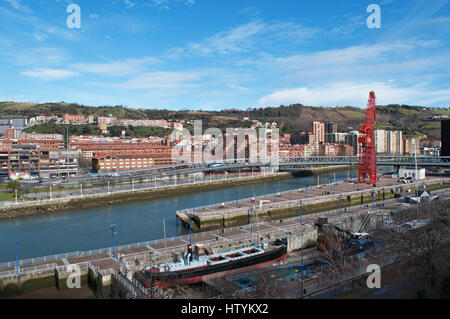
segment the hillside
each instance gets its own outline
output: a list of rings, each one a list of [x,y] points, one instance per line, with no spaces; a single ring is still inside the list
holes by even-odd
[[[281,133],[291,133],[297,131],[309,131],[311,121],[336,122],[340,131],[345,131],[351,128],[359,128],[364,118],[365,109],[347,106],[332,108],[304,106],[300,104],[285,106],[243,110],[225,110],[213,112],[209,111],[176,111],[126,108],[122,106],[112,106],[94,107],[75,104],[57,103],[36,104],[28,103],[12,103],[0,102],[0,117],[23,116],[30,117],[38,115],[52,115],[61,116],[65,113],[101,116],[114,116],[118,118],[128,118],[132,119],[145,118],[157,118],[183,120],[189,121],[196,120],[202,120],[204,129],[211,127],[216,127],[223,130],[227,127],[250,127],[250,122],[242,120],[247,117],[253,120],[276,122],[280,125]],[[400,105],[377,106],[378,127],[396,130],[402,130],[409,136],[415,136],[426,135],[428,139],[440,140],[440,120],[432,120],[432,116],[446,115],[450,116],[450,111],[445,109],[433,109],[416,106]]]

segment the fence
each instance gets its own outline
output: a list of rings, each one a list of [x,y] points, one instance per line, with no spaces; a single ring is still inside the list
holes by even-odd
[[[419,186],[433,184],[440,181],[440,179],[434,179],[429,181],[413,183],[406,185],[399,185],[389,186],[357,191],[348,192],[337,194],[327,195],[319,197],[321,200],[335,200],[341,197],[352,196],[364,194],[371,192],[388,191],[392,189],[396,189],[401,187],[406,188],[416,187]],[[299,199],[284,201],[276,203],[272,203],[262,206],[263,210],[280,209],[290,208],[299,206],[300,204],[307,205],[313,201],[317,201],[318,197],[312,197],[314,198],[303,199],[299,200]],[[212,219],[227,216],[241,215],[243,213],[248,213],[251,206],[238,208],[228,209],[220,213],[208,213],[208,217]],[[261,198],[273,196],[294,192],[300,192],[304,190],[304,188],[292,190],[281,193],[274,193],[250,198],[240,199],[241,202],[248,201],[252,201]],[[200,209],[201,210],[213,207],[219,207],[219,204],[214,204],[196,208],[195,209],[189,209],[177,211],[177,214],[182,213],[196,215]],[[230,201],[222,204],[231,204],[237,201]]]
[[[198,181],[194,178],[178,184],[178,179],[173,179],[166,177],[165,179],[155,180],[147,180],[148,187],[135,187],[139,184],[142,186],[142,183],[133,182],[135,179],[131,179],[127,182],[111,184],[111,186],[103,185],[100,187],[84,189],[84,192],[80,189],[73,190],[73,189],[56,192],[49,192],[53,195],[46,195],[50,198],[42,199],[31,199],[15,203],[15,201],[10,201],[0,202],[1,208],[5,209],[14,208],[20,208],[39,205],[68,202],[74,199],[81,198],[95,198],[107,195],[110,196],[129,193],[132,192],[145,192],[154,190],[158,190],[189,185],[205,185],[217,182],[230,181],[228,182],[254,178],[254,176],[239,175],[238,177],[233,176],[229,177],[225,175],[225,177],[206,180],[204,175],[202,181]],[[154,185],[150,186],[150,182],[154,183],[157,181],[163,184],[158,186]],[[129,189],[121,189],[121,185],[130,184]],[[165,185],[164,184],[166,180],[172,181],[173,182]],[[88,194],[89,191],[95,190],[95,193]],[[277,174],[267,174],[267,176],[275,175]],[[71,194],[77,192],[76,196]],[[119,186],[119,190],[117,190],[117,186]],[[114,188],[116,190],[110,190]]]
[[[49,262],[65,258],[76,257],[82,257],[100,255],[107,253],[112,253],[113,249],[112,247],[105,248],[86,251],[79,251],[34,258],[27,259],[18,261],[19,266],[23,267],[24,266],[44,262]],[[164,243],[164,239],[162,239],[116,246],[114,248],[117,253],[124,250],[135,248],[155,245]],[[289,231],[290,228],[297,228],[299,224],[297,225],[284,225],[284,230],[277,229],[265,230],[260,231],[261,235],[271,234]],[[221,234],[216,230],[212,230],[206,232],[196,233],[191,235],[194,242],[196,239],[207,236],[216,236]],[[340,211],[338,210],[331,210],[329,211],[316,213],[305,215],[308,218],[332,214]],[[233,232],[237,230],[248,230],[251,225],[246,225],[244,226],[237,226],[228,228],[223,231],[226,233]],[[189,235],[167,238],[166,242],[183,241],[187,242],[189,239]],[[14,261],[0,263],[0,269],[15,267],[17,263]],[[253,223],[253,236],[258,226],[259,225],[264,225],[264,221],[257,223]],[[172,253],[179,252],[180,248],[170,248],[166,250],[168,254]],[[300,217],[293,217],[284,219],[282,221],[293,221],[298,219]],[[386,203],[397,201],[396,199],[386,200]],[[227,243],[227,240],[220,240],[219,242]],[[364,205],[358,205],[356,208],[366,206]],[[242,235],[237,235],[233,237],[244,236]],[[247,236],[251,236],[251,234],[244,234]],[[309,223],[304,223],[303,226],[305,226]]]
[[[108,253],[112,253],[113,247],[105,248],[86,251],[79,251],[34,258],[27,259],[18,261],[18,265],[22,268],[27,265],[31,265],[36,263],[49,262],[60,260],[64,258],[93,256]],[[164,239],[155,240],[116,246],[114,251],[119,252],[128,249],[155,245],[164,243]],[[284,234],[288,232],[292,229],[297,229],[300,223],[296,224],[290,225],[283,225],[284,229],[279,229],[261,230],[259,235],[278,234]],[[310,218],[338,213],[340,209],[335,209],[328,211],[308,214],[303,217]],[[220,234],[215,230],[192,234],[193,241],[201,237]],[[180,241],[188,242],[189,238],[189,234],[182,236],[167,238],[167,242]],[[224,229],[226,233],[238,230],[249,230],[250,225],[246,225],[244,226],[237,226]],[[6,262],[0,263],[0,271],[3,269],[13,268],[17,265],[15,261]],[[168,255],[179,252],[185,247],[182,246],[167,249],[166,251]],[[249,233],[242,235],[236,235],[235,237],[245,236],[249,238],[256,235],[255,232],[256,228],[253,228],[253,235]],[[0,276],[6,273],[12,275],[16,272],[12,270],[7,270],[0,272]],[[299,219],[299,215],[295,217],[286,218],[282,221],[295,221]],[[392,203],[398,201],[398,199],[385,200],[385,203]],[[351,208],[365,208],[368,204],[354,206]],[[263,226],[265,222],[253,223],[253,227],[258,227],[258,224]],[[222,239],[217,242],[224,244],[230,241],[227,241]],[[349,214],[358,214],[358,212],[347,212],[345,216],[349,216]],[[307,223],[303,223],[303,227],[305,227],[312,222]]]

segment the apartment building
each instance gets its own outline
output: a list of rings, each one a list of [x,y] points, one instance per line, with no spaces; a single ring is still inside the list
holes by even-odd
[[[41,150],[35,145],[12,145],[10,150],[0,151],[0,176],[12,178],[27,178],[31,176],[39,176],[43,178],[65,176],[72,176],[78,174],[78,154],[75,152]]]
[[[88,159],[92,159],[96,153],[111,153],[138,152],[142,153],[163,154],[171,154],[172,148],[171,146],[163,145],[160,143],[127,143],[121,142],[103,143],[75,142],[70,144],[70,149],[78,151],[79,155],[84,158]]]
[[[325,124],[320,122],[313,122],[311,125],[311,133],[316,136],[317,142],[318,143],[324,143],[325,141]]]
[[[93,173],[97,173],[119,171],[124,171],[149,168],[169,165],[173,164],[172,158],[166,154],[131,153],[122,153],[118,154],[105,154],[97,155],[92,158]]]
[[[62,118],[64,123],[67,124],[83,124],[88,122],[87,118],[83,115],[75,114],[69,114],[65,113],[67,114],[63,114]]]

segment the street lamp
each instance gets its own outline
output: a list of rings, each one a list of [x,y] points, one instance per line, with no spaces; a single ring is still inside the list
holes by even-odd
[[[417,219],[419,219],[419,200],[418,183],[418,177],[417,160],[417,146],[416,141],[417,140],[413,139],[415,158],[415,173],[416,191],[416,203],[417,215]]]
[[[249,214],[250,214],[251,224],[251,232],[253,235],[253,226],[252,217],[254,213],[255,209],[255,208],[253,205],[250,209]]]
[[[342,195],[340,195],[339,198],[339,217],[341,217],[342,205]]]
[[[236,191],[236,208],[239,208],[239,191]]]
[[[113,257],[115,257],[115,240],[116,230],[116,226],[117,225],[114,224],[110,225],[110,227],[112,232],[112,236],[113,252]]]
[[[302,201],[300,201],[299,205],[299,209],[300,215],[299,213],[300,219],[300,225],[302,225]]]
[[[71,125],[67,126],[66,131],[67,142],[66,147],[66,157],[67,173],[67,178],[69,179],[70,174],[69,161],[69,142],[69,130],[70,126]]]
[[[306,182],[305,191],[305,196],[307,200],[308,197],[308,185]]]
[[[376,193],[374,192],[372,192],[372,210],[374,207],[374,202]]]
[[[273,187],[274,195],[274,203],[276,203],[276,195],[277,187],[275,186]]]
[[[18,243],[17,238],[14,243],[15,247],[16,259],[16,274],[19,274],[19,270],[18,255]]]
[[[190,246],[192,246],[192,228],[191,217],[189,214],[189,234]]]

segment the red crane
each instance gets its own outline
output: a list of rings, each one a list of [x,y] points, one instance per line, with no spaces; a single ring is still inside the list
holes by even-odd
[[[369,97],[365,118],[360,130],[359,129],[360,136],[357,143],[361,144],[361,152],[359,156],[358,177],[358,183],[365,183],[368,175],[370,179],[370,184],[374,185],[378,183],[377,174],[377,169],[376,150],[374,138],[374,134],[376,123],[376,97],[375,92],[371,91]]]

